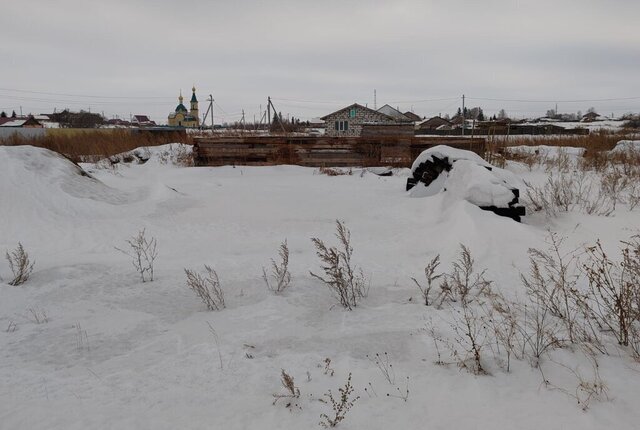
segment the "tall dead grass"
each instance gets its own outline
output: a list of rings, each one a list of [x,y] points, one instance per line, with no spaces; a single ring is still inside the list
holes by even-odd
[[[85,131],[79,131],[71,133],[57,132],[49,133],[39,137],[23,137],[15,134],[0,141],[0,145],[14,146],[27,145],[49,149],[64,155],[75,162],[85,161],[92,162],[140,147],[149,146],[156,146],[176,142],[188,144],[192,144],[192,137],[183,133],[165,133],[135,132],[125,129],[89,129]]]

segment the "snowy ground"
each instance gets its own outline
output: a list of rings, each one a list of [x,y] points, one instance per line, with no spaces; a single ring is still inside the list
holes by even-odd
[[[37,263],[31,279],[22,287],[8,286],[9,268],[3,260],[0,267],[0,359],[0,429],[176,429],[316,429],[322,413],[330,414],[331,406],[318,400],[330,389],[336,394],[351,372],[358,400],[340,427],[346,429],[570,429],[638,429],[639,365],[622,353],[599,357],[600,373],[608,388],[608,399],[593,402],[584,412],[568,394],[543,386],[540,373],[523,361],[515,361],[509,374],[488,357],[486,365],[490,375],[476,376],[453,365],[439,366],[433,340],[425,330],[429,320],[445,328],[449,313],[420,304],[419,294],[410,277],[422,277],[425,263],[439,253],[446,269],[456,257],[460,243],[466,244],[496,287],[511,297],[523,293],[518,271],[527,271],[527,248],[544,248],[548,228],[567,237],[568,248],[601,241],[615,254],[620,241],[634,234],[640,225],[640,213],[620,205],[612,217],[600,217],[571,212],[550,220],[541,214],[527,216],[521,224],[440,195],[412,199],[404,190],[408,169],[388,178],[355,170],[352,176],[325,177],[312,169],[292,166],[191,168],[162,164],[154,157],[144,165],[120,165],[116,170],[82,166],[97,179],[82,176],[66,161],[30,147],[0,148],[0,250],[13,249],[19,240]],[[335,219],[342,219],[351,230],[354,258],[371,280],[369,296],[352,312],[342,309],[324,286],[308,273],[321,270],[310,237],[318,237],[334,244]],[[126,256],[114,249],[142,228],[157,238],[159,251],[154,282],[142,284]],[[201,269],[207,263],[217,270],[226,295],[227,309],[210,313],[185,285],[184,268]],[[291,252],[292,287],[280,297],[268,292],[260,275],[285,237]],[[273,393],[281,393],[280,369],[292,375],[301,392],[299,408],[287,409],[284,400],[273,406]],[[390,384],[368,356],[386,352],[391,360],[396,385]],[[545,172],[514,164],[507,167],[528,181],[544,182]],[[577,380],[561,373],[551,375],[555,384],[573,393]],[[404,390],[408,377],[410,394],[407,400],[386,396]],[[334,375],[325,374],[323,360],[330,358]],[[48,319],[38,325],[33,312]],[[557,356],[572,361],[568,349]]]

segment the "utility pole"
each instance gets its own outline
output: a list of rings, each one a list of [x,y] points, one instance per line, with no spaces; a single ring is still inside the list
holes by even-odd
[[[269,102],[268,109],[269,107],[273,109],[274,116],[274,120],[277,119],[280,125],[283,132],[286,133],[286,130],[282,122],[282,118],[278,115],[277,111],[270,98],[269,96],[268,101]]]
[[[213,104],[214,100],[212,94],[210,94],[210,100],[211,116],[211,120],[212,124],[211,125],[212,135],[214,131],[214,121],[213,108]]]
[[[267,124],[269,128],[271,124],[271,110],[270,112],[271,106],[271,100],[269,95],[268,99],[267,108]]]
[[[374,91],[374,110],[377,110],[377,93],[375,88]]]
[[[463,93],[462,98],[462,112],[461,110],[462,116],[462,136],[466,135],[465,134],[465,96]]]
[[[207,117],[209,113],[210,111],[211,113],[211,129],[213,134],[214,127],[213,108],[213,104],[214,100],[211,94],[210,94],[208,99],[206,101],[210,102],[209,103],[207,109],[203,115],[202,123],[200,128],[204,128],[204,123],[205,125]]]

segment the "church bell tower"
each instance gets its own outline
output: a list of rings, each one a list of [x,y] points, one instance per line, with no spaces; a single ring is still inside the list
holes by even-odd
[[[193,86],[192,91],[192,96],[190,102],[190,113],[193,117],[197,118],[196,119],[199,126],[199,114],[198,101],[196,97],[195,90],[196,92],[195,86]]]

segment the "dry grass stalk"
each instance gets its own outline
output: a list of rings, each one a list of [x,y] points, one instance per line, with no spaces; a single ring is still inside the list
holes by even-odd
[[[341,248],[333,247],[327,247],[323,241],[317,238],[311,239],[316,248],[316,252],[323,264],[324,277],[310,272],[311,276],[323,282],[338,298],[342,306],[350,310],[356,307],[359,300],[366,296],[366,283],[364,275],[361,269],[357,268],[352,261],[353,249],[350,242],[350,232],[346,227],[343,222],[336,220],[336,237],[338,238]]]
[[[387,352],[384,352],[382,356],[377,352],[373,358],[366,354],[368,360],[375,364],[389,384],[394,385],[395,383],[395,372],[388,356]]]
[[[329,176],[338,176],[351,175],[353,174],[352,169],[347,170],[347,171],[336,168],[321,167],[317,169],[319,173],[322,174]]]
[[[41,324],[48,323],[49,321],[48,315],[46,313],[43,309],[37,310],[39,309],[29,308],[28,310],[32,317],[33,321],[37,324]]]
[[[184,269],[187,279],[187,286],[197,294],[206,306],[208,310],[217,311],[224,309],[226,306],[223,291],[220,284],[217,272],[207,265],[205,267],[206,274],[202,275],[194,271],[188,269]]]
[[[347,381],[344,387],[339,388],[340,397],[337,401],[333,396],[330,389],[325,395],[332,407],[332,417],[330,417],[324,413],[320,416],[321,420],[319,424],[325,428],[331,428],[335,427],[345,419],[346,415],[360,397],[359,396],[353,397],[353,388],[351,384],[352,376],[350,372]]]
[[[126,241],[130,248],[129,250],[124,250],[116,247],[117,250],[131,257],[133,266],[140,275],[142,282],[150,281],[150,282],[154,280],[154,263],[157,256],[157,242],[154,236],[150,240],[146,236],[146,230],[142,229],[134,236]]]
[[[446,299],[452,302],[460,301],[464,303],[472,299],[472,294],[475,298],[491,292],[491,281],[486,280],[484,276],[486,269],[479,273],[476,272],[474,266],[475,262],[470,251],[464,244],[460,244],[460,253],[459,257],[453,264],[453,270],[451,273],[444,275],[444,280],[440,286],[441,290],[439,296],[441,306]]]
[[[632,241],[626,243],[622,251],[622,262],[618,264],[612,261],[604,251],[599,241],[593,246],[587,248],[588,260],[583,266],[589,282],[590,294],[588,303],[590,314],[602,329],[612,332],[620,345],[627,346],[632,345],[637,342],[634,338],[637,333],[634,326],[640,319],[640,255],[640,242],[636,238]]]
[[[288,269],[289,259],[289,251],[286,239],[280,246],[278,253],[281,261],[278,263],[273,259],[271,259],[271,277],[273,280],[273,284],[269,280],[269,276],[265,268],[263,266],[263,277],[268,289],[276,293],[280,293],[290,286],[291,279],[291,275]]]
[[[418,282],[416,278],[411,278],[414,282],[418,288],[423,298],[425,305],[428,306],[430,305],[430,293],[434,285],[435,281],[443,276],[443,274],[436,274],[436,271],[440,263],[440,256],[438,255],[431,260],[430,260],[424,270],[427,284],[423,286]]]
[[[24,249],[22,244],[19,242],[17,248],[10,253],[6,251],[5,256],[8,262],[14,278],[8,284],[14,286],[18,286],[27,282],[34,268],[35,262],[31,262],[28,254]]]
[[[88,130],[69,132],[62,130],[47,133],[41,137],[22,137],[16,134],[1,141],[0,145],[16,146],[21,145],[30,145],[49,149],[64,155],[76,162],[92,162],[141,147],[156,146],[176,142],[187,144],[192,144],[192,137],[178,133],[173,134],[135,133],[125,129],[86,129]]]
[[[298,399],[300,396],[300,389],[295,385],[294,378],[288,374],[286,372],[283,368],[281,371],[281,383],[286,393],[282,394],[273,394],[274,399],[273,404],[274,405],[281,399],[285,398],[292,399]],[[294,405],[291,400],[286,406],[288,408]]]

